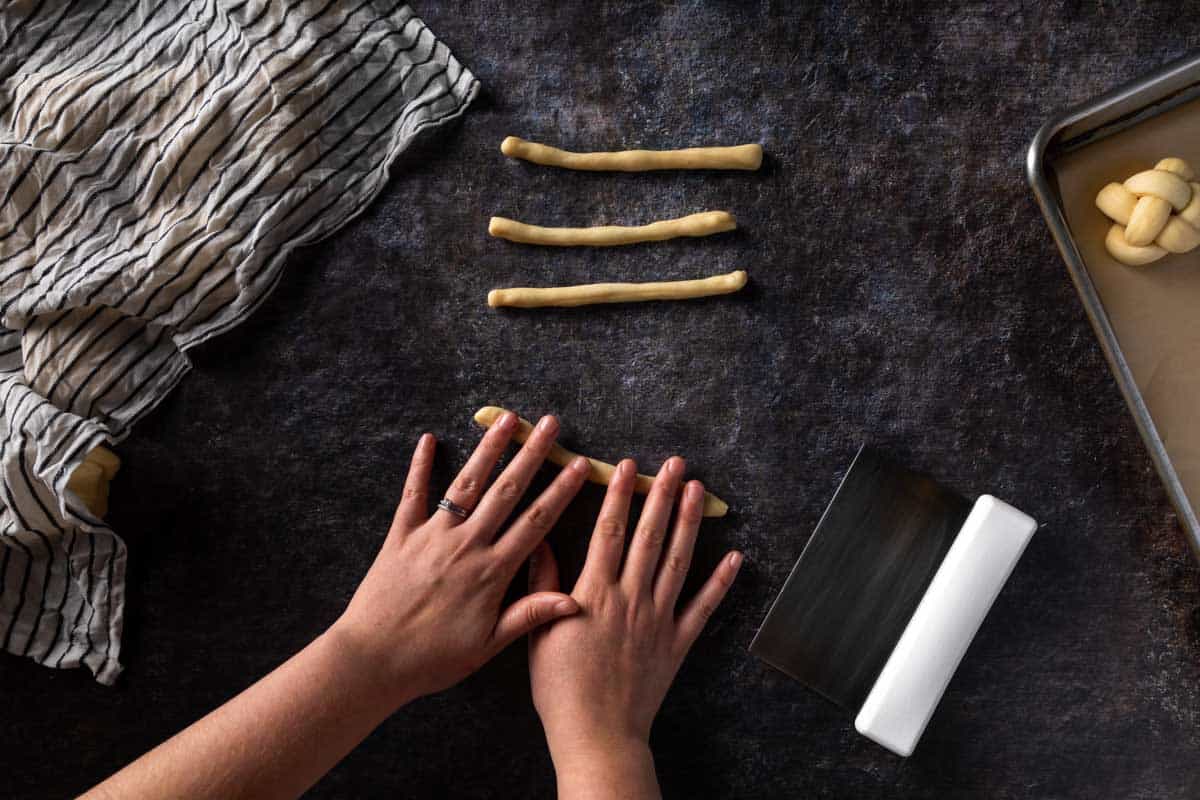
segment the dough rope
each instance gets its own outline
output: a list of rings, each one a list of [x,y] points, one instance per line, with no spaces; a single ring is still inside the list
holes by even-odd
[[[637,283],[602,283],[560,287],[539,288],[517,287],[491,290],[486,300],[490,307],[511,307],[530,308],[554,306],[559,307],[572,307],[595,304],[691,299],[737,292],[746,285],[748,277],[745,271],[740,270],[729,273],[693,280]]]
[[[504,139],[500,149],[504,155],[543,165],[583,171],[618,171],[631,172],[679,169],[713,169],[758,170],[762,161],[762,147],[758,144],[718,147],[705,147],[658,151],[652,150],[629,150],[625,151],[576,153],[510,136]]]
[[[1200,246],[1200,183],[1195,182],[1196,175],[1188,163],[1178,158],[1164,158],[1152,169],[1135,174],[1123,183],[1109,183],[1097,194],[1096,205],[1108,217],[1114,221],[1105,239],[1106,250],[1118,261],[1131,266],[1145,265],[1163,258],[1169,253],[1186,253]]]
[[[615,470],[614,466],[608,463],[587,457],[591,467],[587,478],[590,482],[605,486],[608,485]],[[724,501],[705,491],[704,500],[703,517],[724,517],[728,510],[728,506]],[[473,421],[486,428],[495,423],[506,410],[496,406],[485,406],[475,413]],[[546,458],[558,466],[565,467],[578,455],[555,443]],[[518,416],[518,426],[512,437],[517,443],[524,443],[533,431],[533,424]],[[652,486],[654,477],[638,473],[635,483],[635,492],[644,495],[648,494]]]
[[[684,237],[699,237],[736,229],[736,221],[730,213],[723,211],[706,211],[676,219],[659,221],[641,226],[604,226],[581,228],[560,228],[536,226],[497,216],[490,219],[488,230],[491,236],[519,243],[558,246],[614,246]]]

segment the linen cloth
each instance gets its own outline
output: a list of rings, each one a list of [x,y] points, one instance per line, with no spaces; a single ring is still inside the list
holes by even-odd
[[[27,0],[0,10],[0,433],[0,647],[52,667],[87,666],[102,684],[118,675],[127,551],[119,536],[65,487],[73,470],[97,444],[118,442],[189,370],[186,350],[246,318],[275,284],[290,250],[331,233],[364,209],[386,181],[389,166],[417,134],[459,115],[477,94],[478,82],[407,6],[399,2],[314,0]]]

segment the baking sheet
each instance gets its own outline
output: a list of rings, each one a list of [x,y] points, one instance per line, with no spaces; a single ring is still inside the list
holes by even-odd
[[[1181,156],[1196,168],[1200,167],[1200,100],[1195,100],[1056,158],[1050,166],[1058,181],[1063,212],[1136,383],[1193,508],[1200,497],[1200,416],[1195,411],[1200,394],[1200,251],[1167,257],[1145,267],[1128,267],[1114,260],[1105,250],[1103,241],[1111,222],[1095,206],[1095,196],[1110,180],[1119,182],[1169,156]]]

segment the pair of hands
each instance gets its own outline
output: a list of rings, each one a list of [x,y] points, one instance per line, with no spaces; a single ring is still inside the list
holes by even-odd
[[[399,508],[380,552],[344,613],[331,630],[397,706],[459,682],[512,642],[529,633],[531,688],[564,791],[576,777],[582,786],[613,770],[637,770],[646,767],[650,726],[685,655],[731,585],[743,557],[729,552],[694,598],[677,614],[677,601],[692,558],[703,506],[703,488],[697,480],[682,485],[683,459],[671,457],[658,474],[631,538],[627,529],[636,468],[630,459],[620,463],[607,491],[591,540],[584,570],[570,594],[560,592],[556,562],[544,538],[587,479],[588,462],[578,457],[500,536],[500,528],[527,489],[557,437],[558,420],[545,416],[508,466],[488,488],[488,480],[517,427],[517,418],[509,412],[489,429],[445,496],[471,512],[466,520],[442,509],[429,514],[429,483],[436,443],[430,434],[423,435],[416,449]],[[530,561],[530,593],[504,609],[504,595],[525,559]],[[670,525],[677,497],[680,509]]]

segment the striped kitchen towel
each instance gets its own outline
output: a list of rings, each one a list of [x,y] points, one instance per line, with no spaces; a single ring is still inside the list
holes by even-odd
[[[187,349],[235,325],[247,316],[274,286],[290,250],[328,235],[363,210],[384,185],[390,165],[418,133],[460,115],[478,91],[478,82],[406,5],[388,0],[16,0],[0,11],[0,501],[0,647],[53,667],[87,666],[103,684],[118,676],[126,550],[121,539],[66,486],[71,473],[98,444],[118,442],[188,372]]]

